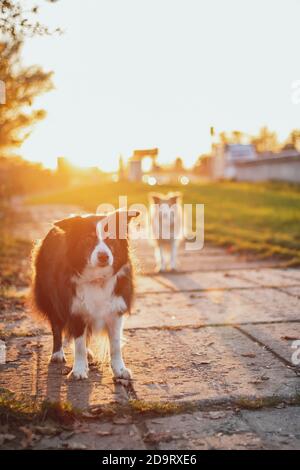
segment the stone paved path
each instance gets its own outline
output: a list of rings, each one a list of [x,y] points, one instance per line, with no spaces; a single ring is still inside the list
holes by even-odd
[[[300,270],[279,268],[273,261],[257,261],[227,253],[223,249],[207,246],[199,253],[187,253],[182,249],[180,255],[181,267],[179,273],[159,275],[154,273],[152,248],[143,241],[133,246],[140,270],[137,279],[137,293],[134,312],[126,321],[124,355],[134,375],[133,385],[129,388],[114,383],[108,366],[92,366],[88,382],[69,381],[66,376],[67,369],[49,363],[51,336],[45,325],[35,322],[26,314],[7,317],[2,327],[13,334],[7,345],[7,363],[0,366],[0,386],[14,391],[17,396],[27,395],[37,400],[69,401],[76,407],[89,412],[98,407],[112,403],[128,404],[133,399],[163,410],[165,405],[180,406],[180,414],[151,418],[116,417],[107,423],[99,420],[81,424],[74,435],[48,436],[36,441],[35,448],[91,448],[108,449],[129,448],[188,449],[231,448],[243,449],[278,448],[300,448],[300,391],[299,367],[293,363],[294,342],[300,339]],[[77,209],[63,206],[40,206],[35,208],[28,208],[16,229],[16,234],[29,238],[39,237],[48,229],[50,220],[57,219]],[[71,366],[72,348],[67,347],[67,365]],[[247,411],[250,405],[260,409]]]

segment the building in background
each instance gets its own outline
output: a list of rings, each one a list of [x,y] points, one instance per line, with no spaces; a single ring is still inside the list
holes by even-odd
[[[212,179],[232,179],[236,178],[237,172],[236,166],[238,162],[253,161],[257,160],[257,154],[255,148],[252,144],[226,144],[218,143],[213,145],[212,166]]]
[[[298,150],[292,147],[283,149],[282,151],[257,153],[252,144],[214,144],[212,157],[211,174],[212,179],[232,179],[240,181],[273,181],[271,180],[294,182],[300,182],[300,154]]]
[[[158,148],[151,149],[139,150],[134,150],[132,157],[128,160],[128,180],[134,182],[141,182],[143,179],[143,172],[142,163],[145,158],[150,158],[152,162],[152,167],[155,166],[158,153]]]
[[[261,155],[255,160],[250,160],[240,161],[236,163],[236,174],[235,179],[238,181],[248,181],[252,182],[263,181],[284,181],[296,183],[300,183],[300,153],[292,149],[291,151],[285,150],[281,152],[265,155]]]

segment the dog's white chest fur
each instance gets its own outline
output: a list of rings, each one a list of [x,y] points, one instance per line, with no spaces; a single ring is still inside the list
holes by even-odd
[[[125,312],[127,308],[123,297],[114,295],[114,290],[117,280],[117,275],[102,279],[100,276],[98,279],[90,279],[91,273],[86,273],[82,278],[75,280],[76,286],[76,293],[73,299],[72,306],[72,313],[77,314],[84,315],[94,331],[103,328],[107,322],[107,317],[116,313]]]

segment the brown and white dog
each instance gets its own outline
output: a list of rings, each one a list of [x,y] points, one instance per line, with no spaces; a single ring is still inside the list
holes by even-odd
[[[130,313],[133,296],[133,273],[127,234],[128,224],[131,218],[140,214],[136,211],[117,211],[108,215],[99,215],[75,216],[56,222],[35,252],[34,261],[33,296],[38,310],[50,323],[53,334],[53,352],[51,360],[55,362],[64,362],[65,358],[62,343],[62,333],[75,340],[75,356],[71,375],[76,379],[86,379],[88,375],[88,357],[87,340],[91,334],[105,331],[109,338],[112,370],[116,378],[131,379],[131,372],[125,366],[122,356],[121,343],[123,316],[126,312]]]
[[[150,220],[151,234],[150,239],[155,248],[155,254],[157,267],[157,271],[164,272],[167,268],[167,261],[169,258],[169,267],[172,271],[177,269],[177,255],[178,247],[182,238],[182,214],[181,193],[169,193],[165,195],[158,193],[150,193]]]

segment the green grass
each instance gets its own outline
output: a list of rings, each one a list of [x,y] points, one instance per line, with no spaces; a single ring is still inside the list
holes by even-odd
[[[33,398],[24,396],[16,398],[13,392],[0,388],[0,424],[7,423],[23,423],[27,422],[42,423],[48,420],[58,423],[66,424],[81,420],[93,420],[110,421],[117,417],[131,417],[132,419],[161,417],[162,416],[169,416],[186,413],[192,413],[197,411],[220,410],[229,410],[234,408],[255,410],[265,408],[273,408],[283,403],[290,406],[299,406],[300,402],[300,398],[299,393],[286,400],[279,396],[266,397],[262,398],[234,398],[229,401],[216,401],[216,402],[204,400],[204,402],[175,402],[167,401],[149,402],[142,400],[129,400],[127,404],[121,404],[115,402],[98,406],[93,406],[87,410],[83,410],[73,407],[71,403],[67,402],[53,402],[45,400],[38,404]]]
[[[17,399],[14,394],[14,393],[6,389],[0,389],[0,423],[33,422],[43,422],[47,420],[63,423],[69,423],[74,421],[81,413],[69,403],[63,402],[51,402],[46,400],[39,404],[33,399],[27,396],[24,396]]]
[[[22,260],[26,259],[29,255],[31,250],[31,244],[29,241],[16,239],[7,232],[4,234],[0,228],[0,268],[1,282],[0,291],[2,288],[17,287],[22,287],[28,283],[24,279],[24,274],[20,268],[22,264]]]
[[[227,247],[232,251],[252,253],[262,258],[271,257],[287,260],[287,265],[300,265],[300,185],[294,185],[286,183],[247,183],[225,182],[198,184],[194,184],[184,187],[176,185],[162,186],[151,188],[147,185],[142,184],[122,182],[67,189],[50,195],[32,198],[30,202],[35,204],[48,203],[60,203],[78,205],[88,211],[94,211],[99,203],[106,202],[118,207],[118,195],[128,195],[128,203],[148,203],[148,194],[151,190],[164,192],[176,190],[182,191],[184,203],[200,203],[205,204],[205,241]]]
[[[30,277],[28,266],[24,264],[24,260],[28,259],[31,251],[31,243],[27,241],[15,238],[12,234],[13,217],[1,208],[0,202],[0,214],[1,218],[0,229],[0,320],[2,320],[2,315],[10,311],[18,312],[24,310],[25,299],[24,295],[20,295],[20,289],[27,287],[29,285]],[[0,330],[0,339],[5,339],[9,333]]]

